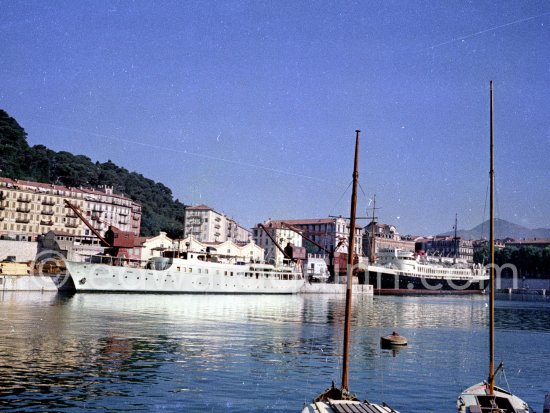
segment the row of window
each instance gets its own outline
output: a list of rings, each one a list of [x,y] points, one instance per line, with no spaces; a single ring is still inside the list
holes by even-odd
[[[449,271],[445,269],[438,269],[424,268],[420,267],[421,271],[426,274],[439,275],[443,275],[448,274]],[[468,270],[456,270],[452,272],[457,275],[461,275],[466,276],[471,274],[472,273]]]
[[[4,231],[17,231],[33,233],[41,233],[49,231],[51,228],[47,225],[41,225],[39,226],[36,224],[27,225],[23,224],[3,223],[1,227]],[[63,231],[76,235],[82,232],[78,229],[65,228],[64,226]]]
[[[233,275],[242,276],[259,279],[261,277],[266,279],[273,275],[274,278],[286,280],[301,279],[300,275],[293,274],[271,274],[264,272],[243,272],[223,271],[223,275],[232,277]],[[183,267],[177,266],[176,269],[179,272],[185,272],[192,273],[194,268],[190,267]],[[196,273],[201,274],[209,274],[209,270],[204,268],[196,268]],[[220,275],[222,270],[215,270],[215,275]]]
[[[11,209],[6,211],[7,212],[2,213],[2,216],[9,217],[11,216],[14,217],[16,216],[16,212],[18,217],[21,214],[27,214],[32,213],[50,216],[57,214],[60,215],[64,214],[75,215],[71,213],[63,211],[62,210],[60,214],[59,208],[55,209],[40,209],[38,206],[35,210],[32,205],[27,208],[23,208],[19,207],[15,209],[15,211]]]
[[[130,213],[130,209],[128,208],[114,206],[109,204],[107,205],[98,205],[97,203],[93,204],[88,202],[87,207],[89,211],[108,212],[114,213],[116,214],[127,215]]]
[[[17,208],[29,210],[44,211],[54,211],[54,210],[58,213],[60,212],[60,208],[59,206],[52,208],[39,204],[34,204],[30,203],[29,205],[21,205],[20,203],[16,202],[12,202],[11,204],[11,208],[13,208],[17,209]],[[2,205],[6,208],[10,208],[10,203],[9,201],[5,201]],[[64,211],[66,207],[61,207]]]
[[[89,196],[78,192],[45,189],[46,195],[39,193],[38,194],[34,193],[22,192],[15,190],[9,190],[9,187],[7,191],[2,191],[3,195],[6,199],[10,197],[24,202],[37,201],[49,202],[61,204],[63,201],[61,197],[65,197],[75,199],[89,198]],[[141,208],[133,204],[133,201],[129,200],[124,200],[117,197],[107,196],[99,196],[97,200],[98,203],[109,204],[122,207],[131,208],[131,211],[135,213],[141,213]],[[48,196],[50,193],[58,196]],[[111,205],[108,207],[112,209]]]
[[[41,214],[37,215],[22,213],[15,213],[7,213],[2,216],[2,221],[3,219],[14,221],[12,220],[40,221],[50,221],[56,223],[65,223],[73,225],[79,225],[79,221],[72,217],[63,217],[53,216],[53,214],[49,214],[45,215]]]

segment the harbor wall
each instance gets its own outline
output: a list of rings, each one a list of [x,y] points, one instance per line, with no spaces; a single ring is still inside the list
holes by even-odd
[[[299,291],[300,294],[345,294],[347,286],[346,284],[337,284],[315,283],[306,283]],[[373,295],[373,286],[368,284],[354,284],[352,287],[352,292],[355,294],[360,294]]]
[[[56,291],[58,290],[54,282],[52,277],[44,276],[22,275],[4,275],[0,274],[0,292],[9,291]]]
[[[30,261],[34,260],[37,253],[38,247],[38,243],[36,242],[26,241],[0,240],[0,261],[4,260],[10,256],[14,256],[16,262],[23,262]]]

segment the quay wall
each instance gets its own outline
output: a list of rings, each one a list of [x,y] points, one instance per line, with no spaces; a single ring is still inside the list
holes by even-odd
[[[0,240],[0,261],[5,260],[9,256],[15,256],[15,262],[23,262],[30,261],[34,260],[37,253],[38,247],[38,243],[36,242],[26,241]]]
[[[54,282],[52,277],[44,276],[22,275],[4,275],[0,274],[0,292],[7,291],[56,291],[58,290]]]

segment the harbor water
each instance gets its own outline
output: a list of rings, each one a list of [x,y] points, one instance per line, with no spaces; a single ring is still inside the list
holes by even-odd
[[[89,294],[61,295],[54,292],[4,292],[0,298],[0,411],[54,411],[233,412],[296,412],[334,381],[339,384],[341,377],[341,358],[345,299],[343,295],[274,296]],[[488,361],[488,309],[486,297],[445,296],[435,297],[359,297],[354,298],[349,382],[351,390],[361,398],[380,403],[384,401],[401,412],[456,412],[456,398],[461,390],[486,378]],[[497,383],[512,390],[540,413],[546,392],[550,391],[550,301],[514,301],[503,299],[496,302],[496,362],[505,361],[505,376],[499,376]],[[408,348],[398,351],[380,349],[380,337],[395,331],[408,338]]]

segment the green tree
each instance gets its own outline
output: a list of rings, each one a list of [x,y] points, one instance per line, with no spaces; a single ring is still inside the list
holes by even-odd
[[[171,190],[162,183],[158,183],[139,174],[118,166],[110,160],[104,163],[94,162],[89,158],[83,155],[74,155],[66,151],[55,152],[42,145],[37,145],[31,148],[26,141],[27,135],[22,127],[4,111],[0,109],[0,176],[78,187],[97,187],[101,185],[111,186],[116,193],[122,193],[142,205],[142,217],[141,234],[146,236],[155,235],[160,231],[165,231],[172,237],[182,236],[183,230],[183,218],[184,204],[178,200],[174,200]]]
[[[28,173],[28,167],[25,161],[28,160],[29,146],[26,141],[27,134],[14,118],[10,117],[5,111],[0,109],[0,175],[11,178],[25,178]]]

